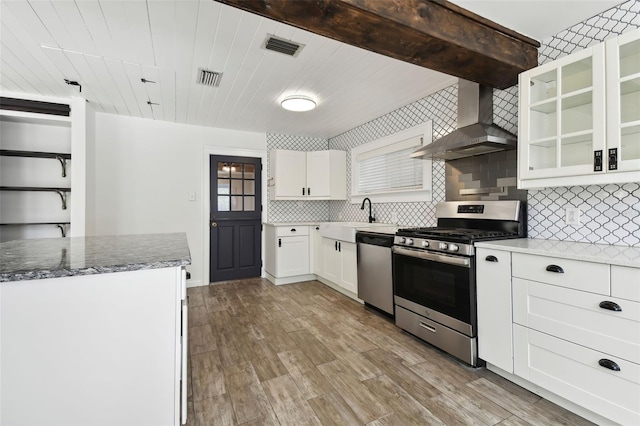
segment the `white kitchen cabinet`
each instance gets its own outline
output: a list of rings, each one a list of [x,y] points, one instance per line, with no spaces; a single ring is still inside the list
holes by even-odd
[[[180,267],[163,268],[7,282],[0,283],[0,323],[2,327],[0,399],[0,425],[46,424],[85,425],[95,424],[126,425],[138,424],[177,425],[186,422],[186,356],[187,346],[186,281],[184,269]],[[78,243],[75,249],[84,248]]]
[[[290,225],[282,226],[275,226],[267,225],[265,231],[265,244],[266,248],[265,259],[265,270],[267,278],[276,284],[283,284],[308,280],[313,278],[310,269],[310,249],[309,226]]]
[[[518,187],[523,189],[544,187],[615,183],[638,181],[640,169],[640,64],[640,30],[635,30],[624,35],[522,73],[519,79],[519,148]]]
[[[613,264],[616,257],[609,247],[577,243],[547,242],[523,239],[499,243],[479,243],[477,268],[478,334],[479,356],[487,362],[488,368],[555,402],[562,402],[568,408],[598,423],[604,420],[621,424],[640,424],[640,295],[640,268]],[[500,268],[501,263],[507,264],[509,254],[511,259],[510,273]],[[488,255],[494,255],[499,262],[484,262]],[[635,250],[629,247],[630,257],[634,256]],[[594,261],[584,260],[593,255]],[[558,395],[563,401],[553,400]],[[512,365],[509,359],[511,353],[513,357]]]
[[[346,200],[346,152],[337,150],[315,151],[310,152],[283,150],[270,150],[270,199],[275,200]]]
[[[511,270],[511,253],[494,249],[478,248],[476,254],[477,264],[476,269],[478,345],[478,357],[508,372],[513,373],[512,307]]]
[[[324,237],[322,243],[324,259],[323,278],[352,293],[357,293],[357,244],[351,243]]]

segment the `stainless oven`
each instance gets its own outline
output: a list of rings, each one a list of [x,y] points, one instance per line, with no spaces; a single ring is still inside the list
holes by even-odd
[[[393,264],[395,291],[394,301],[396,305],[396,324],[402,328],[474,366],[477,362],[476,347],[476,319],[475,266],[473,257],[452,255],[393,246]]]
[[[478,365],[477,350],[477,334],[475,254],[474,242],[483,240],[517,238],[526,236],[523,208],[518,201],[489,201],[485,202],[440,202],[436,209],[438,227],[398,229],[392,249],[394,296],[396,324],[405,330],[462,360],[473,366]]]

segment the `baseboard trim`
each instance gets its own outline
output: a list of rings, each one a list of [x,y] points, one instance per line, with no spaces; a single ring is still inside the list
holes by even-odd
[[[539,396],[578,415],[586,419],[599,425],[609,425],[614,426],[618,424],[585,408],[549,391],[522,378],[499,368],[494,365],[487,362],[485,367],[489,370],[499,375],[521,387]]]
[[[277,278],[265,271],[265,278],[271,282],[276,285],[283,285],[301,282],[315,280],[316,278],[315,274],[308,274],[295,276],[291,277]]]
[[[201,282],[203,281],[197,280],[187,280],[187,288],[196,287],[205,286],[208,285]]]

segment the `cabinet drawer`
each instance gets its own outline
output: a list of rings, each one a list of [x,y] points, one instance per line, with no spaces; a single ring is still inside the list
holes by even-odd
[[[513,276],[540,282],[606,295],[610,295],[610,272],[609,265],[550,257],[517,253],[512,254],[512,264]]]
[[[294,236],[309,235],[309,226],[303,226],[293,225],[291,226],[280,226],[276,227],[276,236],[280,237],[285,236]]]
[[[634,362],[640,361],[640,303],[526,280],[515,278],[513,282],[513,311],[515,323],[585,346]],[[604,309],[618,307],[620,311]],[[607,304],[600,307],[603,302]]]
[[[622,424],[635,425],[640,424],[640,365],[612,357],[608,355],[514,324],[514,368],[515,374],[527,380],[615,422]],[[616,362],[621,371],[614,371],[600,366],[599,362],[606,359]]]
[[[620,298],[640,302],[640,268],[624,267],[623,266],[611,265],[611,295]]]

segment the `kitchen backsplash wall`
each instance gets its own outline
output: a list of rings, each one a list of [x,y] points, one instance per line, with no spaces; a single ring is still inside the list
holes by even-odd
[[[291,201],[269,200],[271,187],[268,187],[267,202],[267,222],[315,221],[327,221],[329,217],[329,201]],[[311,151],[324,150],[328,149],[328,140],[324,139],[299,136],[272,134],[267,134],[267,149],[284,149],[302,151]],[[271,176],[270,167],[270,157],[269,155],[267,167],[267,176]]]
[[[621,185],[562,187],[528,191],[529,219],[528,223],[529,237],[556,240],[587,242],[602,242],[615,245],[640,246],[640,182]],[[551,61],[623,33],[634,28],[640,27],[640,1],[632,0],[602,13],[543,41],[539,53],[540,64]],[[564,224],[564,209],[569,206],[581,208],[582,213],[580,226],[573,226]]]
[[[355,147],[381,138],[432,120],[434,140],[449,133],[456,128],[457,112],[457,84],[396,110],[333,138],[329,139],[329,148],[347,151],[347,193],[351,195],[351,159],[350,150]],[[373,212],[377,222],[392,223],[394,212],[397,217],[397,223],[403,226],[435,226],[435,206],[438,201],[443,201],[445,197],[445,174],[443,161],[432,161],[432,201],[428,202],[396,203],[373,203]],[[341,221],[366,221],[368,213],[360,209],[360,203],[353,204],[348,201],[330,201],[330,219]]]

